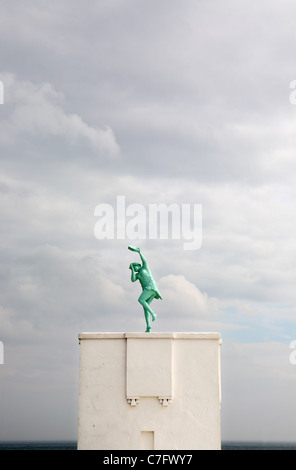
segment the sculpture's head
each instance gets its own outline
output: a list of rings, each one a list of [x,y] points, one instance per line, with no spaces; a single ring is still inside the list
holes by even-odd
[[[133,263],[134,270],[137,272],[139,272],[139,271],[141,268],[142,267],[140,263]]]

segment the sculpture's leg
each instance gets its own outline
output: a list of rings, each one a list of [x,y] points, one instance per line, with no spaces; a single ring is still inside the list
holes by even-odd
[[[155,296],[154,294],[152,295],[148,298],[146,302],[148,303],[148,305],[151,303]],[[151,310],[152,321],[156,321],[155,320],[157,316],[158,315],[154,314],[156,313]]]
[[[152,317],[153,322],[156,318],[156,315],[150,307],[149,305],[155,296],[155,294],[150,291],[146,289],[144,289],[138,300],[139,302],[143,307],[147,326],[146,332],[150,332],[151,328],[149,320],[149,313]]]
[[[149,319],[149,315],[150,315],[148,311],[145,309],[144,308],[144,313],[147,327],[146,330],[146,332],[150,332],[151,330],[150,322]]]
[[[144,289],[138,300],[139,302],[143,307],[146,310],[151,314],[152,318],[156,319],[156,315],[150,307],[149,305],[153,299],[155,295],[150,293],[152,292],[151,291]],[[149,299],[149,303],[148,302]]]

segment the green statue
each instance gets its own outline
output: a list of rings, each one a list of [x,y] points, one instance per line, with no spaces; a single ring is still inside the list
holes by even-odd
[[[154,322],[157,316],[150,307],[150,304],[154,298],[157,299],[162,299],[162,298],[155,281],[153,278],[145,258],[141,252],[140,248],[135,247],[131,245],[127,247],[132,251],[138,252],[142,261],[142,266],[140,263],[136,262],[130,264],[129,269],[131,269],[131,281],[134,282],[137,280],[139,280],[143,290],[138,300],[143,307],[147,327],[145,332],[151,332],[150,319],[150,314]]]

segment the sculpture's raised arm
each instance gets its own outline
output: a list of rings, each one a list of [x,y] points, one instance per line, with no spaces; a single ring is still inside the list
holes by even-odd
[[[143,254],[141,252],[140,248],[129,245],[128,248],[132,251],[138,252],[142,261],[142,264],[143,268],[147,269],[148,267],[147,261]]]
[[[144,269],[147,269],[148,267],[147,261],[143,254],[142,255],[141,251],[139,251],[139,254],[142,261],[142,265]]]

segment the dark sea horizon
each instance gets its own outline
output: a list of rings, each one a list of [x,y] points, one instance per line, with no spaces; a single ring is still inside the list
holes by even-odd
[[[3,450],[77,450],[77,441],[8,441],[6,442],[0,442],[0,451]],[[261,442],[253,441],[255,442],[247,441],[222,441],[221,450],[296,450],[296,442]]]

